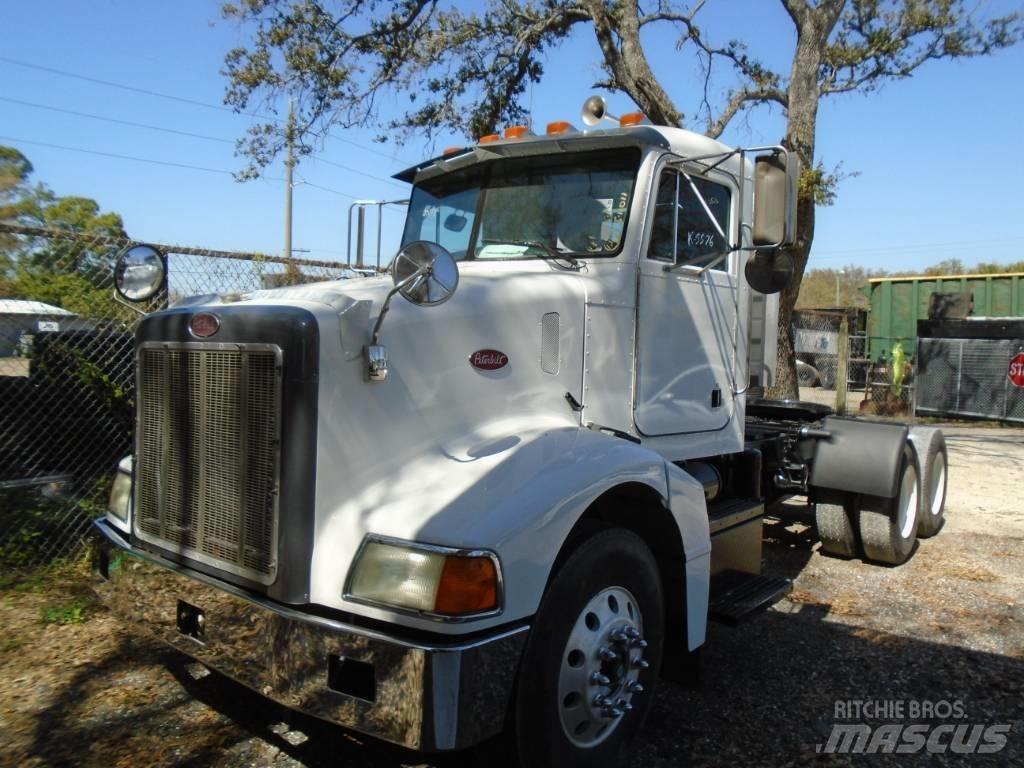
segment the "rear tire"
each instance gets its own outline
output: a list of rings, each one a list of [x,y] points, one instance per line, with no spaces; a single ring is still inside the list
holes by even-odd
[[[897,494],[893,499],[867,495],[860,496],[858,519],[860,536],[865,558],[883,564],[898,565],[907,561],[913,552],[920,520],[920,472],[916,454],[908,444],[904,449],[899,469]]]
[[[514,703],[511,736],[522,768],[576,768],[618,765],[624,758],[651,705],[663,651],[664,611],[660,575],[652,552],[638,536],[623,529],[602,530],[582,542],[554,576],[543,598],[522,657]],[[601,660],[610,650],[615,657]]]
[[[816,495],[815,512],[815,521],[818,535],[821,542],[821,551],[828,554],[843,557],[853,558],[860,556],[860,547],[856,532],[855,499],[851,494],[832,491],[818,491]]]
[[[939,533],[944,524],[944,511],[948,482],[948,455],[943,433],[939,428],[912,427],[909,434],[909,440],[917,455],[921,471],[921,491],[919,499],[920,520],[917,534],[919,538],[928,538]]]

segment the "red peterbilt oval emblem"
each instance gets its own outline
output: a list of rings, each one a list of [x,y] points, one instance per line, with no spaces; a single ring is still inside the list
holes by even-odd
[[[189,329],[191,334],[196,337],[205,338],[212,336],[219,330],[220,323],[219,319],[216,315],[209,313],[198,313],[192,317],[189,323]]]
[[[500,369],[504,367],[508,364],[509,360],[508,356],[500,351],[492,349],[483,349],[472,353],[469,357],[469,364],[476,369],[486,371],[492,371]]]

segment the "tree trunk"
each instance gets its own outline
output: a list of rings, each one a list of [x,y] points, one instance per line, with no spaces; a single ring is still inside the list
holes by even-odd
[[[797,153],[804,173],[814,168],[817,109],[820,97],[818,77],[823,51],[845,0],[822,1],[816,8],[795,3],[793,16],[797,29],[797,40],[788,92],[787,129],[784,145]],[[797,215],[797,243],[790,251],[794,261],[794,278],[780,296],[778,327],[778,348],[775,384],[768,389],[767,397],[798,400],[799,392],[792,326],[792,317],[813,240],[815,224],[815,206],[813,189],[804,188],[799,197]]]

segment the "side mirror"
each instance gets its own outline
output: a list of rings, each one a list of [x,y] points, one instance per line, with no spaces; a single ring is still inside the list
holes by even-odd
[[[448,300],[456,290],[459,280],[458,266],[453,256],[442,246],[428,241],[415,241],[403,247],[393,260],[392,273],[394,286],[387,294],[371,333],[370,344],[364,347],[367,380],[381,383],[388,378],[388,361],[386,348],[380,341],[380,333],[383,320],[389,310],[391,300],[397,292],[407,300],[419,306],[436,306]]]
[[[797,194],[799,174],[799,161],[795,153],[780,151],[771,154],[759,156],[755,159],[755,173],[753,243],[758,248],[775,248],[794,245],[796,240],[797,210]]]
[[[468,222],[468,218],[464,215],[457,213],[451,213],[445,219],[443,225],[445,229],[456,233],[464,230]]]
[[[420,306],[434,306],[447,301],[456,290],[459,280],[458,266],[453,256],[443,247],[435,243],[427,241],[417,241],[407,245],[401,249],[395,258],[392,270],[395,288],[407,300]]]
[[[121,252],[118,257],[115,268],[115,287],[119,295],[130,302],[142,302],[150,300],[164,288],[167,274],[166,258],[159,250],[147,245],[134,245]]]

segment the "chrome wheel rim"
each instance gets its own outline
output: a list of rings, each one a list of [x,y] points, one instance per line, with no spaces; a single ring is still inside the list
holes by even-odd
[[[576,619],[562,654],[558,686],[558,706],[560,723],[566,736],[576,747],[591,748],[603,742],[620,724],[624,715],[632,709],[634,697],[643,693],[644,687],[639,681],[640,673],[649,666],[642,656],[647,645],[642,636],[643,624],[638,602],[626,588],[616,586],[604,589],[591,598]]]
[[[931,464],[929,496],[930,504],[930,512],[933,517],[937,517],[941,514],[943,509],[946,485],[946,459],[944,454],[940,451],[934,456]]]
[[[903,473],[898,501],[897,520],[901,538],[906,539],[911,536],[918,511],[918,488],[917,473],[913,464],[908,463]]]

